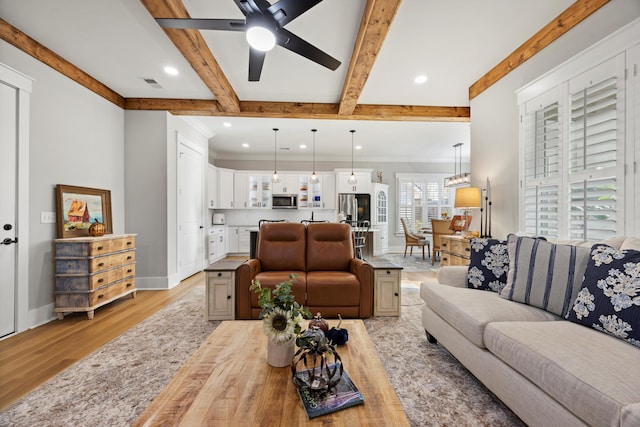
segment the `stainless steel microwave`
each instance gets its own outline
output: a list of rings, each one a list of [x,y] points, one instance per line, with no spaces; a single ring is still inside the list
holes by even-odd
[[[272,209],[297,209],[298,205],[297,204],[297,194],[272,194]]]

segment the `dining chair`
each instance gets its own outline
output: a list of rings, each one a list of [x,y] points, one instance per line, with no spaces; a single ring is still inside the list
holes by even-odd
[[[343,220],[339,222],[350,224],[352,228],[353,232],[354,249],[356,258],[363,259],[364,261],[363,250],[365,248],[369,232],[370,232],[370,221],[366,220],[358,221],[347,220]]]
[[[441,247],[441,236],[454,234],[454,231],[450,229],[451,220],[447,219],[446,220],[438,219],[431,219],[432,229],[432,244],[433,242],[432,251],[432,266],[435,262],[436,258],[436,254],[439,254]]]
[[[406,257],[406,253],[408,248],[410,248],[410,255],[412,255],[412,250],[414,246],[421,247],[422,249],[422,255],[423,261],[425,258],[425,245],[428,249],[427,252],[430,252],[430,243],[425,236],[413,233],[409,229],[406,223],[405,218],[400,218],[403,228],[405,236],[405,246],[404,257]]]

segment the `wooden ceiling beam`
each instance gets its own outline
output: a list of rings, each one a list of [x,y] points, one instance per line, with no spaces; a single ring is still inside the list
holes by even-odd
[[[401,0],[367,0],[347,73],[339,101],[339,115],[349,115],[353,114],[361,94],[394,18],[399,8]]]
[[[472,85],[469,89],[469,100],[474,98],[522,64],[535,55],[610,1],[611,0],[577,0],[557,17],[534,35],[514,51],[507,57]]]
[[[470,107],[416,106],[384,105],[358,105],[352,114],[339,114],[339,104],[316,103],[240,101],[240,112],[232,113],[221,108],[218,102],[213,100],[166,99],[148,98],[126,98],[125,103],[125,109],[132,110],[165,110],[177,115],[214,116],[271,118],[290,118],[313,119],[397,121],[429,121],[452,122],[470,122]]]
[[[57,54],[16,28],[6,21],[0,18],[0,38],[10,44],[50,67],[88,89],[118,106],[124,108],[124,98],[120,95],[96,79]]]
[[[206,43],[199,30],[164,29],[166,34],[185,58],[191,65],[201,79],[214,95],[221,108],[228,112],[235,113],[240,112],[239,100],[233,88]],[[140,0],[154,18],[186,18],[190,17],[183,3],[179,0]]]

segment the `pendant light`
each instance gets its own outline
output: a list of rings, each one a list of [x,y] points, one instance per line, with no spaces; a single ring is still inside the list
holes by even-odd
[[[274,134],[274,171],[272,177],[272,182],[274,183],[278,183],[280,182],[277,170],[277,134],[278,128],[273,128]]]
[[[316,175],[315,164],[315,137],[317,130],[318,129],[311,129],[311,131],[313,135],[313,171],[309,181],[310,184],[318,184],[319,182],[319,178],[317,174]]]
[[[353,185],[357,184],[357,179],[355,175],[353,170],[354,152],[354,136],[355,130],[350,130],[352,136],[351,139],[351,170],[352,168],[351,174],[347,182],[348,184]]]

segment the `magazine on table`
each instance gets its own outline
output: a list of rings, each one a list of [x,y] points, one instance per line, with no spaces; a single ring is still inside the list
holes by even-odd
[[[327,414],[358,405],[364,404],[364,399],[362,394],[350,378],[346,371],[343,371],[342,376],[336,386],[329,391],[323,394],[319,394],[311,390],[307,387],[298,388],[297,390],[309,419]],[[295,375],[303,378],[307,377],[311,369],[298,371]],[[328,365],[331,369],[334,364]]]

